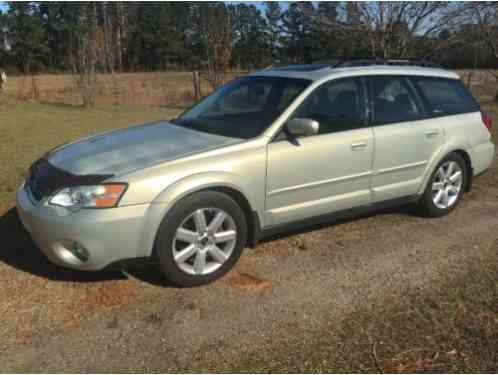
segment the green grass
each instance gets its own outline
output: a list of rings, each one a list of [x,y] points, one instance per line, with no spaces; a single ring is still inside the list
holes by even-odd
[[[0,212],[13,205],[15,190],[27,168],[46,151],[56,146],[78,138],[110,129],[125,127],[134,124],[138,124],[172,117],[180,111],[157,107],[133,107],[113,106],[88,109],[77,107],[47,105],[32,103],[23,103],[10,106],[4,106],[0,107],[0,178]]]

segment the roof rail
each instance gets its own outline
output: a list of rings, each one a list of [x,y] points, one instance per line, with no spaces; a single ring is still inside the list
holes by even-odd
[[[332,66],[333,68],[346,67],[355,67],[377,65],[402,66],[415,66],[433,68],[442,68],[441,65],[433,62],[422,59],[393,59],[371,58],[354,58],[352,59],[343,59],[338,62]]]

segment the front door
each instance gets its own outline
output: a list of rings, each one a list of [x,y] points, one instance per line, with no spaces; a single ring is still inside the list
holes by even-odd
[[[298,139],[298,145],[290,143],[284,136],[277,137],[275,141],[268,145],[267,180],[265,219],[265,227],[273,226],[309,218],[370,203],[370,183],[373,152],[373,134],[371,128],[365,125],[365,96],[363,80],[359,78],[348,78],[328,82],[315,89],[290,118],[307,118],[319,121],[319,134]]]

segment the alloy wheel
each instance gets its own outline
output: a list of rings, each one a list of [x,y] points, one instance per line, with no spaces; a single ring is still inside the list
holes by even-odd
[[[203,208],[197,210],[192,213],[181,223],[177,229],[174,237],[172,246],[173,252],[173,257],[178,267],[183,271],[192,275],[206,275],[215,271],[223,265],[230,257],[235,247],[237,240],[237,231],[234,219],[226,212],[217,208]]]
[[[462,187],[463,175],[462,169],[457,162],[451,160],[442,164],[437,171],[432,186],[432,198],[434,205],[440,209],[447,209],[453,206],[457,202]]]

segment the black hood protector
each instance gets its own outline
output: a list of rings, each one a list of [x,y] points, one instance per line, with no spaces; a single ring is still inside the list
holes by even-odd
[[[112,174],[108,174],[102,175],[98,174],[76,175],[56,167],[49,163],[46,157],[42,157],[31,166],[27,184],[35,197],[38,200],[53,193],[62,188],[79,186],[84,185],[92,185],[97,184],[113,176]]]

